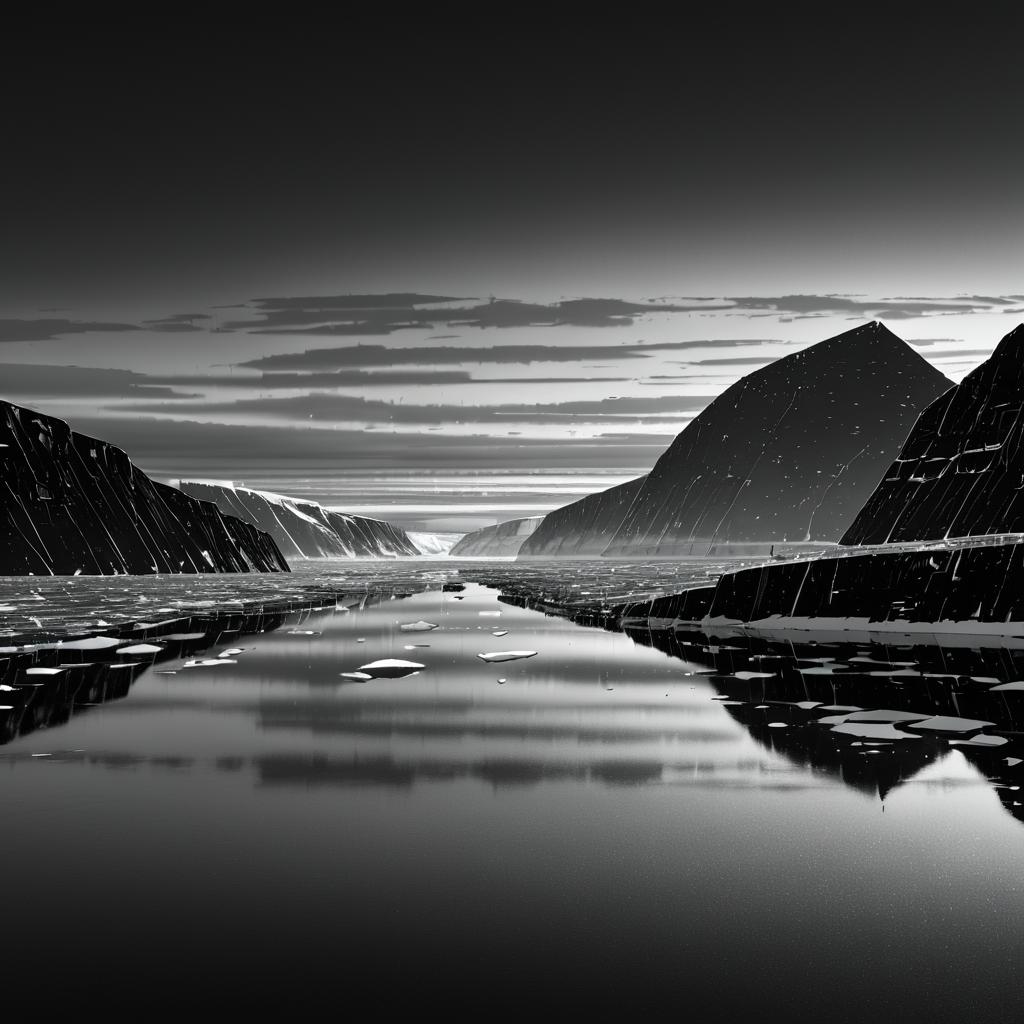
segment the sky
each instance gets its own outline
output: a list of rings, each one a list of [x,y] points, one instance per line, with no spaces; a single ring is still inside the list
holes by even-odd
[[[621,11],[614,20],[509,14],[353,15],[336,28],[307,17],[221,26],[179,18],[173,25],[70,23],[20,28],[1,70],[7,103],[0,175],[0,397],[66,418],[77,429],[119,444],[152,476],[235,480],[430,529],[465,529],[550,508],[646,471],[680,429],[729,384],[772,359],[877,318],[957,381],[1024,317],[1024,211],[1016,18],[949,22],[865,6],[846,12],[689,13],[678,23]]]

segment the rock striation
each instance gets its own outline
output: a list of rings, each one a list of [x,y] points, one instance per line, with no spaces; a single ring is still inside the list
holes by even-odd
[[[268,533],[288,558],[389,558],[418,556],[421,551],[404,530],[386,521],[330,510],[315,502],[223,483],[181,480],[177,483],[183,493],[214,504],[223,512]]]
[[[100,440],[72,431],[66,421],[0,401],[0,575],[85,575],[288,571],[287,563],[271,537],[248,524],[223,513],[213,504],[196,500],[151,479],[133,464],[124,451]]]

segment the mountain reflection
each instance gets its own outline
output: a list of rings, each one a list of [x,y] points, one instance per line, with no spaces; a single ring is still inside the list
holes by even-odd
[[[1006,811],[1023,822],[1017,767],[1024,764],[1024,690],[998,688],[1024,678],[1024,650],[1008,646],[784,642],[747,636],[721,641],[696,632],[597,629],[514,606],[499,625],[539,657],[505,666],[482,666],[476,654],[492,648],[493,608],[513,604],[480,587],[440,591],[436,583],[418,593],[367,595],[303,613],[207,613],[176,622],[176,632],[150,636],[163,650],[120,666],[111,651],[76,651],[56,644],[27,654],[11,653],[0,664],[0,744],[64,726],[102,706],[109,720],[104,732],[48,752],[49,759],[121,771],[200,772],[248,777],[258,789],[358,789],[408,791],[417,785],[473,781],[501,791],[550,784],[791,792],[840,785],[881,800],[956,749],[997,794]],[[401,656],[410,638],[400,624],[421,614],[439,624],[416,650],[425,670],[405,679],[357,681],[340,675],[382,656]],[[10,762],[40,755],[26,746],[1,755]],[[204,661],[227,647],[238,653],[223,666]],[[147,714],[153,724],[133,743],[133,727]],[[191,730],[210,738],[213,750],[190,740]]]

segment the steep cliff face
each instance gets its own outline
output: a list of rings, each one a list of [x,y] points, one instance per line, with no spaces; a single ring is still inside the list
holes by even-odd
[[[0,573],[58,575],[85,574],[245,572],[289,571],[286,561],[270,539],[221,514],[216,507],[187,497],[150,479],[130,462],[125,452],[105,442],[73,432],[64,421],[0,401]]]
[[[535,530],[525,541],[519,551],[519,557],[599,556],[603,553],[621,525],[633,501],[642,488],[646,479],[643,477],[591,495],[549,513]]]
[[[618,556],[706,555],[734,548],[750,551],[776,543],[835,541],[842,536],[885,470],[920,411],[953,384],[881,323],[870,323],[779,360],[743,378],[716,399],[676,438],[631,498],[624,519],[603,553]]]
[[[840,542],[850,545],[908,542],[1024,531],[1024,326],[1019,326],[1002,340],[991,357],[923,412],[898,455]]]
[[[182,480],[178,483],[182,492],[195,498],[214,503],[219,509],[268,534],[288,557],[318,558],[323,557],[355,558],[416,556],[421,552],[404,530],[386,521],[331,511],[316,503],[273,493],[221,484]]]
[[[508,557],[517,555],[524,542],[540,525],[542,518],[538,516],[508,521],[484,528],[466,535],[450,550],[450,555],[458,557]]]

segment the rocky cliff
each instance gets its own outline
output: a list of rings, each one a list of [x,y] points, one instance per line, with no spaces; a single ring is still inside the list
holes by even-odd
[[[1019,326],[1002,340],[991,357],[924,410],[898,455],[840,542],[847,545],[914,542],[941,538],[1024,532],[1024,326]]]
[[[288,571],[288,565],[271,538],[222,513],[215,506],[189,497],[151,480],[131,462],[125,452],[105,442],[72,431],[65,421],[0,401],[0,573],[10,575],[124,574]]]
[[[624,557],[767,553],[771,545],[834,542],[841,537],[884,472],[920,411],[953,384],[880,322],[862,326],[777,361],[746,376],[717,398],[681,432],[647,476],[554,512],[524,553],[594,553],[610,532],[603,554]],[[623,516],[613,533],[610,528],[620,510]]]
[[[178,486],[187,495],[213,503],[222,511],[270,535],[287,557],[384,558],[415,556],[421,552],[404,530],[386,521],[329,510],[315,502],[297,499],[278,494],[225,484],[182,480]]]
[[[540,525],[542,516],[511,520],[490,526],[466,535],[450,551],[450,556],[461,557],[511,557],[517,555],[524,542]]]

